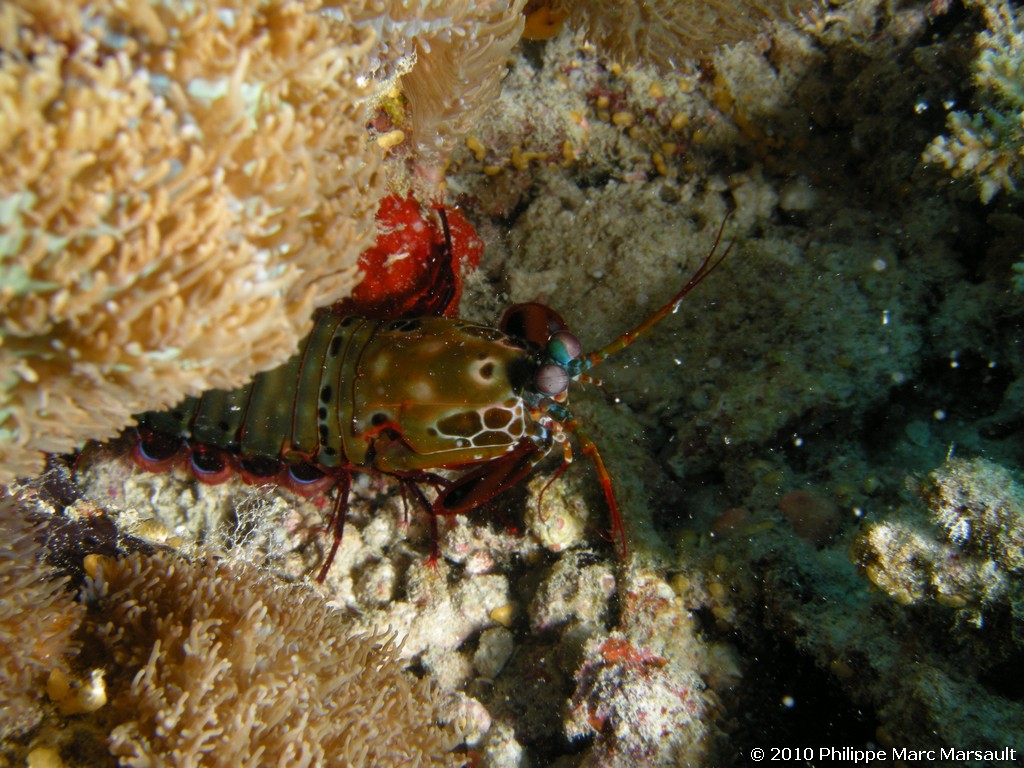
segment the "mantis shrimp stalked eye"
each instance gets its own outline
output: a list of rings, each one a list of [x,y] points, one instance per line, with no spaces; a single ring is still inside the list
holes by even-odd
[[[573,416],[568,394],[572,381],[591,381],[586,372],[634,341],[674,310],[690,291],[717,268],[729,251],[714,259],[723,231],[699,268],[673,298],[643,322],[596,352],[586,353],[557,312],[541,304],[518,304],[507,310],[496,328],[447,317],[457,299],[448,213],[438,208],[444,245],[429,266],[442,289],[405,298],[398,319],[351,312],[351,303],[320,313],[298,354],[279,368],[260,374],[238,390],[209,392],[166,411],[141,414],[136,462],[152,470],[166,469],[178,455],[188,455],[193,472],[202,482],[222,482],[236,469],[252,483],[275,479],[303,495],[315,495],[335,485],[334,540],[317,578],[324,579],[341,539],[353,471],[394,476],[411,498],[434,518],[475,509],[518,482],[559,443],[567,463],[571,458],[570,435],[593,462],[609,508],[613,531],[624,555],[628,548],[611,482],[597,447]],[[437,490],[433,501],[419,488],[424,484]],[[454,479],[437,471],[452,470]]]

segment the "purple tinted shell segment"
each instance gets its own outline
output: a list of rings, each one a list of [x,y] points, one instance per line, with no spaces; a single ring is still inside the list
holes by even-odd
[[[537,391],[541,394],[547,396],[557,396],[567,389],[570,379],[568,372],[559,365],[551,364],[541,365],[537,370],[534,381]]]

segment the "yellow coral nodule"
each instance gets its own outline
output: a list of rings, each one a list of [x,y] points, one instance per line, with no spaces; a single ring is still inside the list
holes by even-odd
[[[26,762],[27,768],[64,768],[65,763],[63,761],[58,750],[52,747],[46,746],[38,746],[32,748],[26,757]]]
[[[479,139],[471,135],[466,138],[465,142],[467,147],[473,154],[475,158],[478,162],[482,162],[486,155],[486,149]]]
[[[494,608],[490,613],[490,618],[498,624],[507,628],[512,626],[516,611],[515,604],[507,604]]]
[[[103,669],[93,669],[88,680],[84,682],[71,679],[60,669],[52,670],[47,682],[47,694],[52,701],[57,704],[59,712],[65,716],[84,714],[96,711],[108,703]]]
[[[87,576],[93,579],[99,578],[102,574],[105,564],[112,559],[98,554],[88,554],[83,559],[83,568]]]
[[[522,35],[522,39],[538,41],[553,39],[560,31],[569,14],[565,11],[557,10],[545,4],[525,14],[526,19]]]

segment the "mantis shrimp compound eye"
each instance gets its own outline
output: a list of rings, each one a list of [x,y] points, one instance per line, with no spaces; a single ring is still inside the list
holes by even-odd
[[[567,363],[578,358],[582,350],[581,344],[577,337],[568,331],[559,331],[551,336],[547,343],[546,354],[555,362],[561,364]]]
[[[552,397],[559,395],[567,389],[570,379],[568,372],[558,364],[545,364],[538,368],[534,380],[534,384],[539,394]]]

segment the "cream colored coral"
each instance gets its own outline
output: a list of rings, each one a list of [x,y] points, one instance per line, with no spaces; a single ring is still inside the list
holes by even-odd
[[[316,0],[236,0],[225,3],[68,2],[45,4],[17,0],[0,5],[0,335],[0,479],[39,468],[39,451],[67,451],[85,438],[105,438],[127,423],[132,413],[172,404],[186,393],[234,385],[287,357],[308,327],[311,310],[347,294],[356,279],[355,259],[372,235],[373,217],[383,183],[378,148],[365,137],[366,100],[373,86],[365,78],[376,34],[318,12]]]
[[[642,61],[653,64],[663,71],[675,70],[684,60],[708,54],[716,47],[753,37],[767,21],[785,18],[811,5],[809,0],[622,0],[555,0],[554,7],[569,13],[569,26],[585,30],[588,36],[606,55],[632,62]]]
[[[404,671],[390,635],[353,635],[340,614],[327,608],[307,587],[283,586],[261,579],[253,567],[212,562],[199,567],[173,556],[137,556],[101,562],[84,593],[91,610],[84,628],[93,657],[108,663],[108,704],[96,715],[110,731],[109,748],[123,765],[203,766],[314,765],[355,766],[420,766],[448,764],[449,737],[435,723],[437,712],[433,688]]]
[[[414,129],[414,138],[423,154],[439,156],[451,151],[456,141],[466,134],[483,111],[498,95],[506,58],[521,35],[524,22],[522,10],[526,0],[460,0],[453,2],[446,0],[392,0],[397,6],[420,5],[424,10],[420,13],[435,27],[442,26],[444,31],[419,36],[416,40],[417,66],[403,78],[403,89],[410,99]]]
[[[48,676],[54,673],[63,675],[67,652],[74,649],[72,634],[79,624],[83,611],[66,589],[67,578],[58,578],[55,569],[43,563],[43,535],[38,522],[31,521],[20,503],[12,499],[0,498],[0,737],[5,738],[33,727],[42,716]]]
[[[509,54],[520,38],[525,20],[522,11],[526,0],[385,0],[382,8],[371,13],[354,13],[351,17],[354,23],[373,28],[380,37],[380,55],[375,75],[383,80],[400,78],[401,93],[408,99],[411,115],[410,137],[418,173],[428,176],[426,188],[438,184],[446,157],[478,119],[483,110],[497,97]]]

